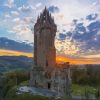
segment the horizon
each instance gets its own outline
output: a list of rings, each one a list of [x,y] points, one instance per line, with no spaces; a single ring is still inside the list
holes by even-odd
[[[69,62],[71,64],[80,65],[91,64],[95,64],[93,65],[97,64],[95,65],[100,65],[100,62],[90,61],[83,61],[78,59],[68,58],[61,56],[56,56],[56,63],[60,64],[63,63]],[[34,58],[33,53],[22,52],[10,50],[0,49],[0,56],[23,56],[30,57]]]

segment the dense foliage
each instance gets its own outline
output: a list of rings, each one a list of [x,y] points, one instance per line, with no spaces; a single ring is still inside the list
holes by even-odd
[[[96,66],[90,65],[86,65],[84,69],[78,69],[80,68],[72,70],[72,82],[75,84],[86,85],[93,86],[97,87],[95,86],[100,86],[100,67],[99,65],[97,69]]]
[[[0,83],[0,96],[4,98],[5,98],[9,90],[15,86],[17,86],[23,83],[24,82],[28,81],[30,76],[29,72],[27,71],[23,71],[19,70],[21,71],[15,71],[7,73],[6,73],[3,75],[2,75]]]

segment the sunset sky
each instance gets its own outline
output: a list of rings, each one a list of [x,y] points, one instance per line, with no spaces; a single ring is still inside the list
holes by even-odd
[[[25,42],[29,44],[32,43],[33,43],[33,35],[31,30],[33,30],[33,27],[36,21],[37,17],[44,8],[46,6],[54,18],[57,25],[57,31],[56,35],[55,44],[57,51],[57,57],[64,57],[62,58],[64,61],[65,57],[67,59],[73,60],[72,59],[77,62],[78,61],[86,63],[86,62],[91,63],[100,63],[100,0],[0,0],[0,37],[6,37],[13,40],[21,42]]]

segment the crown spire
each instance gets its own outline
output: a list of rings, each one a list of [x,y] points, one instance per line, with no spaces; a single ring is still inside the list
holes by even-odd
[[[42,13],[41,12],[39,17],[38,15],[37,22],[35,25],[35,26],[40,27],[56,27],[55,22],[54,24],[54,20],[49,12],[49,11],[46,6],[45,7]]]

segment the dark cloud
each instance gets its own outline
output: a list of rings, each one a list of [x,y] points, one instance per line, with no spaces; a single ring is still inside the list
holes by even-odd
[[[85,33],[86,32],[86,28],[84,27],[83,23],[78,23],[76,26],[75,30],[78,32],[82,32]]]
[[[95,20],[98,16],[98,14],[94,13],[96,14],[91,14],[86,17],[86,19],[92,21],[90,20]]]
[[[59,37],[61,40],[65,40],[66,36],[66,34],[61,33],[60,32]]]
[[[58,13],[59,12],[59,8],[57,6],[53,6],[53,5],[49,7],[48,10],[52,13]]]
[[[89,30],[92,31],[96,30],[100,30],[100,21],[94,21],[96,22],[92,22],[88,27]]]

